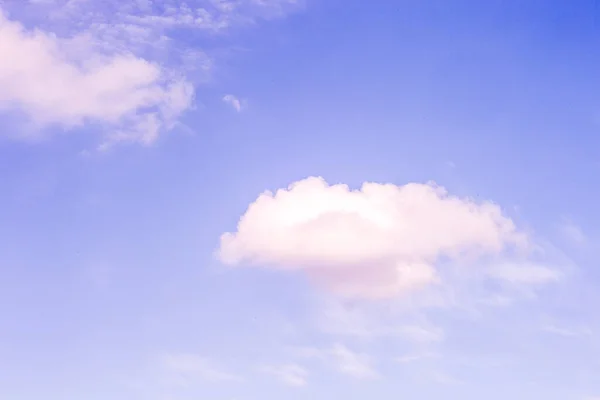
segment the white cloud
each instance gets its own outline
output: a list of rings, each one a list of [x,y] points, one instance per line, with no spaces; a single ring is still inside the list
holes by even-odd
[[[172,375],[171,377],[174,382],[184,386],[187,386],[198,381],[206,381],[217,382],[224,381],[229,382],[242,381],[241,377],[224,371],[214,365],[207,359],[191,354],[169,354],[164,359],[164,367]]]
[[[525,244],[526,238],[495,204],[450,196],[445,189],[432,183],[424,184],[413,183],[401,186],[391,184],[363,183],[361,190],[351,190],[345,185],[329,185],[321,178],[309,177],[275,193],[265,192],[252,203],[240,220],[236,232],[222,235],[218,255],[221,261],[229,265],[248,264],[283,270],[302,270],[315,282],[345,297],[380,298],[396,296],[440,281],[435,262],[441,258],[459,260],[466,256],[495,255],[502,253],[507,246]]]
[[[229,94],[225,95],[222,99],[224,102],[228,104],[238,112],[242,112],[242,103],[239,98],[233,95]]]
[[[344,345],[336,343],[329,348],[301,347],[292,350],[298,357],[317,359],[332,365],[341,373],[360,379],[372,379],[377,378],[381,375],[372,367],[372,361],[368,355],[361,353],[354,352]]]
[[[263,366],[259,369],[263,372],[274,376],[281,381],[287,385],[297,387],[305,386],[307,383],[308,371],[302,367],[296,364],[284,364],[286,365],[272,366]]]
[[[184,3],[173,0],[107,0],[100,2],[76,0],[31,0],[14,2],[0,2],[0,59],[12,61],[0,64],[0,112],[28,117],[17,137],[44,137],[55,126],[69,131],[87,125],[100,129],[104,136],[100,149],[104,149],[118,142],[153,143],[163,134],[178,125],[182,114],[193,107],[195,86],[208,80],[216,61],[199,47],[210,41],[214,34],[251,26],[264,19],[280,18],[302,8],[302,2],[293,0],[190,0]],[[172,28],[180,32],[197,31],[205,34],[191,48]]]
[[[110,126],[111,132],[107,141],[128,141],[151,144],[161,131],[170,127],[181,113],[190,106],[194,91],[191,85],[182,78],[170,76],[158,65],[132,55],[119,55],[107,56],[94,51],[91,43],[78,43],[85,46],[85,58],[71,54],[70,47],[73,42],[39,30],[27,30],[20,23],[7,19],[0,9],[0,58],[12,61],[0,63],[0,110],[15,109],[28,115],[37,126],[44,126],[56,124],[68,128],[78,126],[88,122]]]

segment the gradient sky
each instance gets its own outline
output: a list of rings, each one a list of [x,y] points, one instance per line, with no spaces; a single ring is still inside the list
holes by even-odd
[[[600,396],[599,241],[599,132],[600,10],[596,1],[233,0],[149,0],[0,0],[0,398],[10,400],[84,400],[466,399],[590,400]],[[434,181],[458,198],[494,202],[530,242],[523,255],[501,253],[453,263],[439,285],[376,299],[344,296],[312,279],[310,270],[258,262],[225,267],[217,257],[222,233],[236,232],[238,220],[263,191],[287,187],[312,175],[359,190],[364,181],[402,185]],[[270,233],[272,215],[267,207],[258,222]],[[275,250],[267,241],[263,261]]]

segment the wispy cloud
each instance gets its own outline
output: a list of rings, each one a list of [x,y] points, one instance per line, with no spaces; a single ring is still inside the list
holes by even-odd
[[[580,226],[576,224],[571,220],[564,218],[560,226],[560,231],[565,239],[570,243],[579,246],[585,245],[588,241],[587,237]]]
[[[222,99],[225,103],[229,105],[235,110],[238,112],[241,112],[243,107],[242,101],[237,97],[236,96],[231,94],[226,94]]]
[[[558,269],[548,267],[544,265],[532,263],[503,263],[492,266],[488,272],[490,277],[513,284],[540,285],[559,281],[563,275]]]
[[[551,324],[543,326],[542,330],[546,332],[565,337],[576,338],[587,337],[592,335],[592,330],[588,328],[584,328],[564,327]]]
[[[398,363],[405,364],[421,361],[434,358],[439,357],[439,355],[435,353],[427,352],[426,353],[410,354],[398,357],[395,359]]]
[[[105,0],[101,2],[93,2],[85,0],[31,0],[20,3],[18,9],[11,7],[15,12],[26,14],[47,24],[62,24],[78,19],[78,26],[65,26],[62,31],[72,31],[82,26],[94,27],[103,24],[116,26],[123,25],[163,32],[173,28],[199,30],[214,34],[222,33],[235,28],[243,28],[257,23],[261,20],[280,18],[303,8],[303,1],[293,0],[189,0],[185,2],[173,0]],[[13,5],[7,2],[6,7]]]
[[[300,365],[294,364],[286,364],[282,365],[264,365],[259,367],[260,371],[271,375],[275,377],[285,384],[290,386],[299,387],[305,386],[307,383],[308,371]]]
[[[430,373],[430,377],[433,382],[443,385],[449,385],[453,386],[466,384],[465,382],[445,372],[439,371],[435,371]]]
[[[371,379],[379,377],[379,373],[372,367],[370,359],[366,354],[358,353],[352,351],[344,345],[338,343],[334,345],[330,351],[332,357],[340,371],[345,374],[361,379]]]
[[[304,347],[292,348],[292,353],[299,357],[316,359],[331,365],[341,373],[347,375],[360,379],[371,379],[378,378],[380,375],[373,366],[371,357],[366,354],[353,351],[346,346],[340,343],[336,343],[328,348]]]
[[[444,333],[440,328],[434,327],[427,327],[416,325],[408,325],[400,328],[400,333],[407,338],[415,342],[427,343],[430,342],[437,342],[442,341],[444,337]]]
[[[192,354],[187,354],[170,354],[164,357],[163,365],[165,369],[170,375],[173,382],[184,386],[188,386],[199,381],[222,382],[239,382],[243,380],[240,376],[227,372],[216,366],[208,359]]]
[[[397,337],[416,343],[430,343],[439,342],[444,339],[444,333],[442,329],[430,323],[423,317],[418,318],[414,315],[408,316],[391,311],[387,302],[386,307],[381,307],[377,304],[354,304],[350,307],[342,302],[328,301],[319,304],[317,314],[317,324],[319,329],[325,333],[336,336],[352,336],[367,339],[375,339],[385,337]]]

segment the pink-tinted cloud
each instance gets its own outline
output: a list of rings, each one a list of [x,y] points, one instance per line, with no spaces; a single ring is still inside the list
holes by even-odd
[[[218,255],[222,262],[232,265],[252,265],[284,270],[302,270],[316,283],[344,296],[374,298],[390,297],[429,285],[437,281],[436,261],[442,257],[453,259],[501,253],[507,246],[524,244],[526,239],[498,206],[490,202],[478,202],[449,195],[445,189],[432,183],[425,184],[413,183],[402,186],[390,184],[366,183],[358,190],[351,190],[346,184],[330,185],[321,178],[309,177],[275,193],[265,192],[252,203],[240,220],[236,232],[222,234]]]

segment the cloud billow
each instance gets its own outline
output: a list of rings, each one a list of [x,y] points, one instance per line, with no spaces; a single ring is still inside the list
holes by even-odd
[[[33,128],[13,134],[18,138],[45,137],[53,126],[69,131],[87,126],[100,127],[103,135],[99,148],[104,149],[121,142],[149,145],[176,126],[185,112],[193,108],[199,83],[209,79],[215,62],[202,48],[215,36],[240,28],[249,28],[260,20],[283,17],[299,8],[301,3],[293,0],[191,0],[185,3],[172,0],[107,0],[102,2],[55,0],[24,0],[18,2],[0,3],[0,60],[11,60],[0,64],[0,113],[11,113],[25,117],[24,124]],[[181,32],[203,32],[202,41],[191,46],[180,39]],[[242,106],[238,99],[235,109],[241,110]]]
[[[432,183],[425,184],[413,183],[402,186],[390,184],[364,183],[360,190],[350,190],[345,184],[330,185],[321,178],[311,177],[291,184],[287,189],[280,189],[275,193],[265,192],[250,206],[240,220],[236,232],[222,235],[218,256],[223,263],[233,265],[255,265],[282,270],[299,270],[304,272],[315,282],[342,296],[368,298],[387,298],[430,285],[440,279],[435,263],[442,257],[458,260],[466,256],[499,255],[508,247],[525,245],[528,238],[516,228],[512,220],[504,215],[500,207],[490,202],[478,202],[449,195],[445,189]]]

